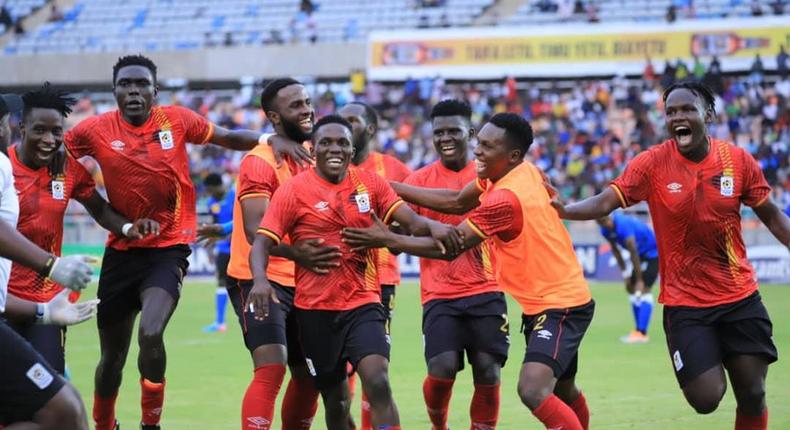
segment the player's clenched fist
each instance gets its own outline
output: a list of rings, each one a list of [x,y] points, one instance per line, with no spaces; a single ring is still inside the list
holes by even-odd
[[[63,257],[51,257],[54,259],[47,274],[48,278],[57,283],[62,285],[67,288],[75,291],[79,291],[85,288],[92,278],[93,272],[93,268],[88,264],[97,262],[94,258],[86,255],[74,255]]]

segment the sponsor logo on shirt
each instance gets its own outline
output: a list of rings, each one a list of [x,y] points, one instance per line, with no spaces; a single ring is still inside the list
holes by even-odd
[[[27,378],[35,384],[38,388],[42,390],[47,388],[54,380],[54,376],[40,363],[35,363],[26,373]]]
[[[314,205],[314,207],[319,211],[324,211],[328,209],[329,203],[325,201],[321,201]]]
[[[119,140],[115,140],[110,143],[110,145],[114,150],[119,151],[123,151],[125,148],[126,144],[123,142]]]
[[[667,189],[668,189],[670,193],[680,193],[682,190],[682,184],[681,184],[674,182],[667,185]]]

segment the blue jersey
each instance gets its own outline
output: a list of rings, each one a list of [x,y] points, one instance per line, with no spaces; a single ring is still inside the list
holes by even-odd
[[[225,195],[222,200],[216,200],[210,196],[207,202],[209,213],[212,215],[214,223],[223,225],[225,238],[216,242],[215,248],[216,254],[230,254],[230,233],[232,229],[233,211],[235,196],[235,187],[230,187],[230,189]]]
[[[606,238],[613,241],[622,247],[626,247],[627,238],[634,237],[640,259],[652,259],[658,257],[658,253],[656,241],[654,233],[644,222],[634,217],[626,215],[619,211],[612,213],[613,223],[612,231],[605,227],[601,227],[601,234]]]

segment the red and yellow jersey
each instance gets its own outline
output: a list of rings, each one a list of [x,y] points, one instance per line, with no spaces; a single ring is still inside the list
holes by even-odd
[[[421,298],[423,304],[435,299],[454,299],[500,290],[495,278],[494,257],[490,241],[484,241],[475,248],[468,250],[452,261],[424,258],[420,258],[420,276]],[[475,163],[470,163],[463,169],[457,172],[446,168],[439,160],[418,170],[405,179],[404,183],[421,187],[460,190],[467,184],[476,178]],[[445,224],[457,225],[464,220],[464,216],[441,213],[417,206],[412,207],[418,214]]]
[[[130,221],[148,217],[160,223],[161,234],[130,242],[127,238],[110,234],[107,245],[113,249],[124,250],[130,247],[157,248],[194,242],[196,232],[196,197],[189,171],[189,161],[186,143],[202,144],[212,140],[214,125],[201,116],[185,108],[176,106],[154,106],[146,123],[137,127],[126,122],[117,110],[84,120],[66,134],[65,141],[67,149],[76,158],[90,156],[96,159],[101,168],[110,204]]]
[[[496,274],[499,285],[521,305],[524,314],[535,315],[548,309],[567,308],[583,305],[591,300],[590,291],[575,253],[570,236],[554,208],[550,205],[550,198],[544,186],[542,172],[530,162],[525,161],[494,183],[478,180],[477,184],[483,190],[481,205],[468,215],[467,223],[481,238],[493,240],[496,257]]]
[[[755,273],[747,259],[741,229],[741,203],[755,208],[768,200],[771,190],[754,158],[744,150],[722,141],[710,139],[710,149],[706,158],[696,164],[681,155],[674,140],[668,140],[640,154],[629,163],[623,174],[610,185],[620,198],[623,208],[643,200],[647,201],[657,239],[661,280],[660,302],[672,306],[708,307],[735,302],[752,294],[758,288]]]
[[[320,275],[300,267],[296,266],[296,279],[295,306],[302,309],[337,310],[347,310],[371,303],[380,302],[380,287],[377,269],[375,250],[352,252],[349,246],[341,241],[341,231],[348,227],[367,227],[372,225],[371,212],[375,212],[386,224],[390,221],[393,213],[403,202],[386,181],[375,174],[357,168],[349,168],[347,175],[339,184],[333,184],[321,178],[314,169],[303,172],[281,185],[273,197],[257,233],[267,235],[278,244],[288,234],[294,242],[310,239],[324,239],[324,246],[338,246],[341,252],[340,267],[330,269],[328,274]]]
[[[371,152],[365,161],[355,167],[375,173],[388,181],[402,182],[407,177],[411,174],[410,169],[395,157],[377,152]],[[379,265],[379,277],[382,285],[398,285],[400,282],[400,273],[397,258],[385,248],[380,248],[378,252],[377,260]]]
[[[67,156],[65,160],[62,174],[53,175],[47,166],[33,171],[17,158],[17,146],[9,149],[9,155],[13,169],[14,183],[19,197],[20,209],[17,229],[27,238],[41,248],[55,255],[61,255],[63,234],[64,216],[70,199],[85,201],[95,192],[95,183],[85,168],[74,158]],[[14,262],[8,286],[9,292],[20,298],[36,302],[48,302],[64,288],[30,269]]]
[[[252,276],[249,264],[249,258],[251,247],[246,238],[241,205],[242,201],[249,198],[265,198],[269,200],[280,185],[302,170],[298,165],[291,160],[281,163],[279,167],[276,162],[274,152],[270,145],[264,143],[258,145],[243,158],[240,167],[233,213],[233,228],[231,238],[231,254],[228,269],[228,274],[236,279],[245,280],[251,280]],[[270,256],[267,274],[267,278],[284,286],[295,286],[294,273],[295,267],[293,262],[282,257]],[[283,242],[290,243],[289,239],[285,237]]]

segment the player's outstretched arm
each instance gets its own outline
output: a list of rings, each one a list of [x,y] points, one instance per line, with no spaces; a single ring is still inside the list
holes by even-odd
[[[568,205],[564,204],[556,194],[550,202],[562,219],[575,220],[592,220],[600,218],[607,215],[620,206],[620,200],[615,192],[611,187],[607,187],[604,191],[596,195],[583,200],[579,202]]]
[[[445,249],[441,242],[428,237],[422,237],[406,236],[394,233],[380,220],[372,213],[374,223],[371,227],[363,228],[345,228],[342,233],[343,241],[349,245],[355,252],[370,248],[386,247],[395,252],[402,252],[421,257],[448,260],[454,260],[460,253],[452,253]],[[457,228],[463,237],[463,249],[471,249],[483,240],[471,231],[467,224],[463,221]]]
[[[441,244],[441,248],[445,249],[447,253],[456,255],[462,253],[464,248],[463,238],[460,233],[455,227],[438,222],[416,214],[408,205],[402,204],[395,211],[392,215],[392,219],[398,222],[401,227],[405,228],[406,232],[414,236],[430,236]]]
[[[30,241],[4,221],[0,220],[0,257],[6,258],[30,268],[60,284],[72,290],[83,290],[90,281],[93,273],[92,268],[87,264],[93,260],[89,257],[78,255],[63,257],[57,257],[43,250]]]
[[[390,182],[390,184],[397,194],[407,202],[439,212],[451,214],[465,214],[480,205],[479,197],[482,193],[474,181],[468,184],[460,191],[445,189],[437,189],[414,186],[396,182]]]
[[[87,199],[79,200],[91,216],[97,223],[107,230],[112,232],[117,235],[127,237],[131,239],[141,239],[151,234],[158,235],[160,227],[158,222],[148,219],[141,219],[133,221],[129,220],[119,213],[95,190]]]
[[[260,133],[249,130],[229,130],[223,127],[215,126],[210,142],[229,149],[243,151],[248,151],[254,148],[259,142],[261,135]]]
[[[92,318],[95,314],[99,300],[95,299],[74,304],[69,301],[70,290],[65,289],[48,302],[44,303],[34,302],[17,297],[9,293],[4,316],[15,321],[26,322],[35,322],[39,324],[50,324],[62,326],[66,326],[78,324]]]
[[[758,217],[778,240],[786,247],[790,247],[790,218],[780,210],[780,209],[769,197],[765,202],[753,208]]]

